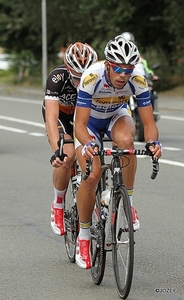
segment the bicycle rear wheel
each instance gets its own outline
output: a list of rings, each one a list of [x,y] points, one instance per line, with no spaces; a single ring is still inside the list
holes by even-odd
[[[112,235],[115,242],[112,246],[112,257],[114,273],[118,292],[120,298],[125,299],[128,297],[131,287],[133,274],[134,254],[134,235],[131,210],[130,204],[129,197],[126,190],[124,186],[120,186],[115,194],[116,208],[114,223],[114,225],[112,228]]]
[[[96,285],[99,285],[102,281],[104,276],[106,259],[106,252],[104,249],[104,239],[105,235],[104,230],[104,224],[102,219],[101,218],[100,192],[97,192],[96,198],[97,198],[95,207],[93,211],[92,217],[91,232],[91,247],[92,263],[91,274],[93,281]]]
[[[67,192],[65,199],[65,204],[64,215],[65,223],[66,233],[64,236],[66,251],[67,254],[70,261],[70,262],[74,263],[76,261],[75,260],[76,240],[78,235],[78,215],[76,203],[74,202],[72,188],[72,183],[70,178],[68,189]]]

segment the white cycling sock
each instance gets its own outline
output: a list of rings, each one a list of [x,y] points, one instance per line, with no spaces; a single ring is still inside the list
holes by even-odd
[[[90,226],[90,222],[85,223],[83,222],[79,222],[80,226],[79,237],[81,240],[89,240],[91,239]]]
[[[133,192],[133,188],[131,189],[127,189],[127,192],[129,196],[130,202],[131,207],[133,204],[133,195],[132,197]]]
[[[54,188],[54,207],[59,208],[64,208],[64,201],[66,190],[66,189],[62,191],[60,191]]]

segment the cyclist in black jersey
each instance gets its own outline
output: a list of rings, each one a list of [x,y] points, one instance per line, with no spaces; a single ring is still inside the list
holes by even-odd
[[[94,155],[97,150],[96,144],[101,148],[101,139],[100,132],[104,130],[107,135],[119,148],[128,149],[134,149],[134,144],[135,126],[128,104],[128,100],[131,95],[135,95],[137,102],[140,115],[144,128],[144,134],[146,143],[153,155],[154,159],[160,159],[162,147],[158,139],[158,129],[154,121],[152,108],[148,86],[144,77],[136,70],[136,66],[140,59],[140,54],[135,44],[125,40],[122,36],[118,36],[113,40],[109,41],[106,46],[104,52],[106,60],[97,62],[88,68],[83,74],[80,82],[75,113],[75,145],[77,158],[83,172],[85,172],[86,160],[93,159],[93,163],[92,170],[87,180],[83,180],[79,187],[77,195],[77,207],[79,215],[80,230],[77,238],[76,253],[76,262],[81,268],[88,269],[92,267],[91,254],[91,237],[90,228],[92,212],[95,204],[95,190],[101,175],[100,157]],[[140,225],[139,219],[136,210],[133,206],[132,196],[136,169],[136,156],[129,154],[126,168],[122,168],[122,174],[127,191],[129,195],[132,213],[133,227],[135,231],[139,229]]]
[[[97,61],[97,55],[94,49],[86,43],[77,42],[70,45],[66,50],[64,56],[64,64],[52,70],[48,76],[46,84],[45,95],[42,108],[42,112],[48,139],[53,152],[54,152],[50,160],[51,163],[54,168],[53,173],[54,199],[51,206],[51,226],[54,233],[58,235],[64,235],[65,233],[64,217],[63,212],[64,204],[64,200],[69,181],[71,168],[74,158],[75,153],[73,144],[64,145],[64,153],[68,155],[63,160],[59,155],[59,149],[57,143],[59,139],[59,132],[64,133],[64,139],[71,139],[73,136],[73,118],[77,95],[77,88],[79,84],[82,73],[93,63]]]

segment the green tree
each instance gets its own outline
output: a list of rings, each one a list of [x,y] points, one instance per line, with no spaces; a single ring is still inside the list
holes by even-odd
[[[165,69],[170,73],[170,66],[172,66],[172,73],[179,72],[181,75],[184,65],[184,42],[183,38],[184,24],[183,14],[184,8],[184,2],[181,0],[155,0],[153,3],[148,0],[137,1],[131,0],[100,0],[96,1],[78,0],[57,0],[51,1],[47,0],[47,34],[48,56],[49,62],[54,61],[57,57],[60,47],[66,47],[71,43],[77,41],[86,42],[92,45],[98,53],[100,59],[104,59],[103,49],[108,40],[125,31],[129,31],[133,33],[140,51],[149,57],[154,58],[162,53],[165,60]],[[42,54],[42,33],[41,10],[41,0],[34,1],[26,0],[0,0],[0,46],[5,48],[7,52],[17,53],[21,56],[25,53],[36,60],[41,62]]]
[[[167,41],[169,45],[172,50],[171,56],[171,60],[173,63],[173,65],[182,65],[182,70],[184,66],[184,41],[183,37],[184,27],[184,20],[183,15],[184,7],[184,3],[182,0],[174,1],[165,0],[166,6],[164,13],[164,18],[167,25],[167,29],[170,35],[170,39]]]
[[[0,26],[0,45],[8,50],[8,52],[15,52],[19,53],[23,50],[29,50],[37,56],[41,55],[40,54],[40,50],[41,42],[40,44],[41,32],[41,23],[40,19],[41,13],[41,9],[40,4],[38,7],[38,1],[20,0],[10,0],[8,1],[0,0],[0,21],[1,19]]]

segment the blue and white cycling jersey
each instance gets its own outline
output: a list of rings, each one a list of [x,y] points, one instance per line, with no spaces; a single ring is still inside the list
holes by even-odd
[[[106,74],[105,68],[104,61],[100,61],[90,66],[83,74],[80,83],[77,100],[76,106],[86,108],[90,108],[90,115],[89,120],[87,126],[91,139],[100,145],[101,141],[101,131],[105,132],[110,139],[111,137],[111,132],[112,128],[116,122],[120,117],[125,116],[131,117],[131,112],[128,103],[128,101],[131,95],[135,95],[137,100],[137,105],[140,107],[151,106],[150,95],[149,90],[145,79],[135,68],[129,79],[123,88],[119,89],[113,87],[109,81]],[[75,147],[77,148],[81,143],[75,138]]]
[[[149,90],[145,79],[135,68],[128,81],[123,88],[119,89],[113,87],[107,78],[105,68],[104,61],[100,61],[95,63],[86,70],[83,74],[80,83],[77,101],[77,106],[87,108],[91,108],[90,117],[97,119],[108,119],[112,117],[120,108],[128,108],[128,101],[131,94],[136,96],[138,106],[142,107],[151,105]]]

